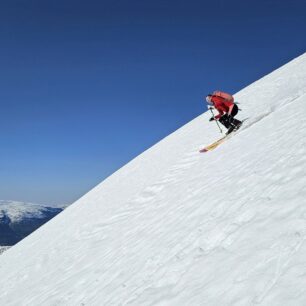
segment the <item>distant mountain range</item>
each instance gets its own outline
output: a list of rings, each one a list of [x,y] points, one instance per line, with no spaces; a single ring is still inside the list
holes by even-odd
[[[0,200],[0,246],[11,246],[15,244],[37,229],[39,227],[51,219],[63,210],[67,206],[65,205],[55,207],[51,207],[37,204],[21,202]]]

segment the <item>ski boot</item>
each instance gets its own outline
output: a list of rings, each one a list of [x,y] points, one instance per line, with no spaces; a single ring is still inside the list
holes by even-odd
[[[237,131],[240,127],[242,124],[242,122],[234,118],[231,118],[230,122],[229,120],[230,124],[230,128],[229,126],[227,133],[226,131],[226,135],[228,135],[234,131]]]

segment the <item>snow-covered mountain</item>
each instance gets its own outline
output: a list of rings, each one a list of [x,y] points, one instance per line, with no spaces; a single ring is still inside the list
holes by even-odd
[[[5,251],[11,247],[9,246],[0,246],[0,255]]]
[[[8,201],[0,200],[0,246],[11,246],[15,244],[28,235],[55,216],[63,210],[65,206],[59,207],[51,207],[37,204],[13,201]]]
[[[198,149],[220,137],[214,122],[208,123],[210,113],[204,113],[142,154],[115,173],[52,220],[6,252],[0,258],[0,305],[74,305],[154,305],[158,306],[199,305],[290,305],[299,306],[306,305],[306,192],[306,53],[291,62],[244,89],[234,96],[242,109],[239,119],[248,118],[240,132],[213,151],[201,154]]]

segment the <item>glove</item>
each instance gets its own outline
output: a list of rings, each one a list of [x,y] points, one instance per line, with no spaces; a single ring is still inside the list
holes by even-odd
[[[216,120],[215,119],[215,117],[211,117],[209,120],[209,122]]]

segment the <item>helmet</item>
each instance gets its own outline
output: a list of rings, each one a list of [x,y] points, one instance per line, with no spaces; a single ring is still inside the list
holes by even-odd
[[[206,100],[208,104],[213,105],[213,102],[211,100],[212,96],[213,95],[209,94],[206,96]]]

